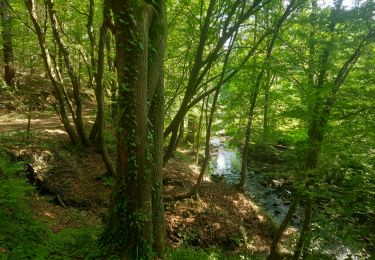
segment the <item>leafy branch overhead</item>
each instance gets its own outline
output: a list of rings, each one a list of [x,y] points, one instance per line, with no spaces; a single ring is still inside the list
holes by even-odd
[[[355,1],[293,0],[88,0],[0,0],[1,43],[2,51],[0,94],[0,258],[11,259],[267,259],[371,259],[375,254],[375,202],[374,198],[375,179],[374,149],[375,145],[375,51],[374,2],[370,0]]]

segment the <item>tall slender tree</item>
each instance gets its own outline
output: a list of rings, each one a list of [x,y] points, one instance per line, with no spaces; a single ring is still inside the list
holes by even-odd
[[[4,79],[8,86],[10,86],[14,91],[16,86],[15,81],[14,57],[13,48],[12,34],[13,34],[12,30],[12,26],[11,17],[9,11],[8,0],[0,0],[0,11],[2,30],[3,47],[4,67]]]
[[[274,28],[273,35],[267,47],[266,55],[259,73],[258,74],[254,85],[252,90],[249,110],[248,111],[247,127],[246,128],[245,137],[242,154],[241,177],[238,187],[243,190],[246,180],[248,164],[248,149],[250,141],[252,131],[252,127],[255,107],[262,80],[267,68],[269,67],[272,53],[277,37],[281,28],[285,21],[292,12],[299,6],[304,2],[304,0],[298,1],[292,0],[289,4],[285,10],[283,14],[278,20]]]
[[[166,128],[164,132],[164,137],[170,136],[169,143],[165,152],[164,163],[168,161],[172,154],[176,146],[179,128],[182,121],[190,109],[207,96],[215,92],[217,86],[202,92],[203,87],[206,85],[204,80],[211,68],[221,60],[225,43],[230,39],[249,18],[270,2],[268,0],[264,1],[258,0],[249,3],[238,0],[233,2],[227,1],[224,5],[221,1],[211,0],[207,3],[204,16],[201,8],[201,16],[199,38],[195,52],[183,98],[178,110],[170,123]],[[255,50],[270,32],[269,31],[262,35],[259,39],[249,51],[242,61],[240,61],[238,67],[232,71],[223,79],[223,83],[227,82],[236,75],[246,61],[253,55]],[[211,81],[220,77],[220,73],[212,77]],[[219,30],[216,29],[219,25]]]

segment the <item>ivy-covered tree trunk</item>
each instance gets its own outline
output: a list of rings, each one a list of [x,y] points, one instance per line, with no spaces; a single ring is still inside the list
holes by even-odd
[[[12,33],[11,18],[9,12],[8,2],[5,0],[0,0],[0,10],[2,30],[3,50],[4,64],[5,62],[4,69],[4,79],[7,85],[10,86],[14,91],[15,85],[15,71],[13,62],[14,62],[13,48],[12,37]]]
[[[154,251],[162,257],[165,246],[165,230],[162,194],[162,180],[163,108],[163,80],[162,69],[166,36],[165,5],[164,1],[154,1],[152,5],[145,1],[133,0],[116,0],[108,2],[114,16],[114,33],[116,45],[116,64],[118,83],[117,165],[113,193],[106,230],[103,234],[101,241],[106,250],[108,255],[116,255],[124,259],[151,259]]]

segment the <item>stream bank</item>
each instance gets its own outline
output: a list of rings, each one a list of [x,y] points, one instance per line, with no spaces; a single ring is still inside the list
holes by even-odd
[[[291,191],[278,188],[283,184],[276,180],[268,181],[270,180],[260,173],[256,173],[252,170],[249,170],[247,180],[245,186],[245,194],[256,201],[260,205],[262,209],[275,223],[280,224],[288,210],[291,202]],[[211,139],[211,147],[212,159],[210,167],[212,173],[211,177],[215,180],[223,180],[232,185],[238,185],[240,178],[240,173],[241,161],[236,151],[228,148],[224,145],[225,137]],[[294,227],[300,227],[302,212],[298,211],[293,217],[291,224]]]
[[[273,222],[279,225],[282,221],[288,210],[291,202],[292,196],[291,191],[283,187],[283,183],[278,180],[269,178],[263,174],[249,169],[247,179],[245,184],[244,193],[258,204],[264,213],[266,213]],[[225,144],[227,140],[227,136],[218,136],[212,138],[210,142],[211,154],[211,161],[210,166],[211,174],[211,178],[216,181],[223,181],[232,185],[238,185],[240,178],[241,160],[239,155],[235,150],[228,148]],[[314,251],[321,254],[327,255],[339,260],[350,259],[357,260],[366,258],[361,252],[356,252],[350,249],[350,246],[344,245],[340,240],[336,239],[331,242],[323,241],[313,242]],[[300,229],[302,225],[303,215],[303,208],[301,206],[294,215],[290,224],[293,229]],[[318,222],[313,224],[319,225]]]

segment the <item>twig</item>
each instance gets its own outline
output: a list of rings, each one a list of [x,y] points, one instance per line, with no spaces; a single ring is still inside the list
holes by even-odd
[[[56,199],[57,197],[58,201],[62,207],[67,208],[67,207],[61,198],[59,194],[56,194]]]

